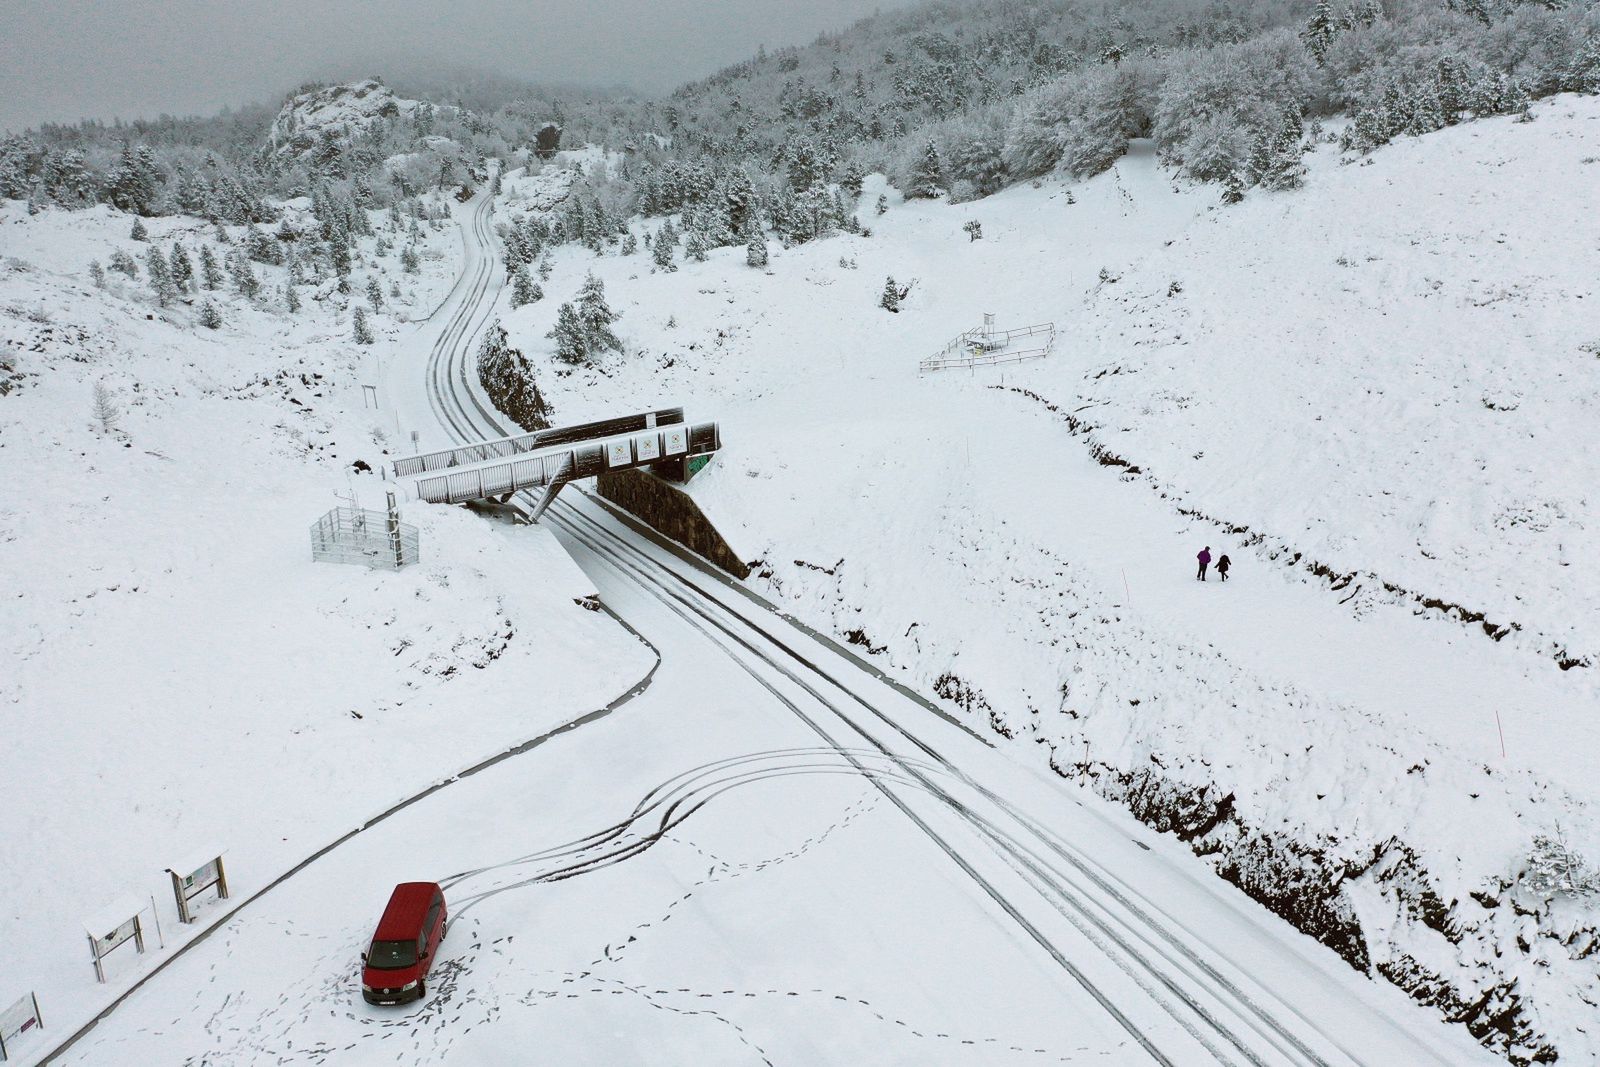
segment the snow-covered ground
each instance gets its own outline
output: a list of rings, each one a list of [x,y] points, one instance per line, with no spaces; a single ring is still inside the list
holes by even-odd
[[[751,584],[921,691],[935,692],[998,752],[857,674],[829,694],[865,693],[966,773],[976,809],[1074,849],[1127,899],[1045,875],[921,787],[906,804],[955,847],[948,855],[782,709],[829,715],[827,700],[705,624],[752,610],[657,595],[629,575],[629,552],[698,579],[582,500],[559,504],[550,522],[586,567],[581,577],[547,530],[513,529],[458,510],[412,507],[424,563],[395,575],[309,563],[306,528],[346,490],[376,506],[383,484],[350,464],[445,441],[422,383],[436,344],[466,345],[493,308],[500,274],[452,230],[428,235],[432,257],[366,353],[349,344],[348,301],[329,284],[307,289],[300,318],[224,299],[224,329],[200,331],[190,306],[161,311],[119,274],[95,290],[85,268],[127,240],[125,215],[0,209],[0,380],[19,385],[0,398],[0,635],[13,669],[0,676],[0,789],[4,1002],[35,988],[56,1036],[152,966],[123,954],[95,987],[79,923],[117,895],[162,893],[163,865],[226,847],[235,895],[249,896],[298,859],[399,799],[627,691],[656,661],[644,645],[572,599],[593,587],[664,652],[653,686],[620,712],[428,797],[307,867],[157,977],[71,1053],[80,1062],[523,1062],[530,1047],[564,1062],[1137,1063],[1138,1034],[1182,1063],[1228,1058],[1232,1039],[1276,1062],[1294,1033],[1332,1061],[1472,1063],[1474,1048],[1212,879],[1190,852],[1345,955],[1424,993],[1501,1055],[1594,1058],[1595,914],[1590,901],[1544,903],[1513,884],[1534,833],[1553,830],[1595,852],[1596,680],[1582,661],[1594,644],[1592,577],[1572,551],[1593,543],[1595,361],[1584,336],[1598,263],[1592,236],[1597,101],[1556,97],[1528,125],[1494,119],[1395,146],[1349,169],[1319,155],[1306,190],[1218,208],[1214,189],[1175,187],[1144,148],[1088,184],[1044,183],[967,205],[861,201],[872,234],[774,252],[765,272],[731,248],[657,275],[647,259],[559,252],[545,301],[505,315],[563,422],[674,403],[721,422],[726,448],[692,490],[758,572]],[[399,1017],[360,1005],[352,967],[389,882],[450,872],[456,924],[431,999]],[[789,748],[807,775],[744,777],[636,857],[574,879],[493,891],[544,871],[528,854],[612,825],[663,781],[722,757],[766,759]],[[988,311],[1005,327],[1054,319],[1062,336],[1048,362],[918,378],[915,364]],[[544,334],[590,268],[605,278],[628,354],[558,376]],[[560,166],[504,183],[507,211],[556,203]],[[1238,562],[1229,584],[1194,582],[1192,556],[1204,543]],[[89,427],[92,382],[105,381],[124,413],[116,434]],[[216,241],[209,224],[174,218],[149,224],[155,240]],[[900,315],[876,307],[887,275],[913,288]],[[1448,604],[1518,627],[1497,641]],[[1115,1026],[1088,988],[1107,990],[1130,1023]],[[1131,807],[1143,828],[1057,774]],[[1080,970],[1047,965],[1046,941]],[[609,526],[614,548],[579,535]]]
[[[64,1062],[381,1063],[399,1056],[435,1063],[524,1063],[529,1055],[572,1064],[787,1063],[913,1064],[1163,1063],[1264,1062],[1492,1064],[1493,1059],[1390,989],[1370,984],[1206,874],[1188,852],[1040,769],[1023,766],[758,609],[738,632],[796,643],[815,668],[794,672],[717,632],[750,609],[738,595],[629,533],[592,502],[560,503],[562,537],[614,607],[663,653],[650,689],[614,714],[432,796],[307,868],[171,967],[74,1048]],[[424,1002],[401,1010],[361,1004],[354,969],[388,881],[415,876],[419,862],[446,885],[454,916]],[[698,588],[693,602],[661,593]]]
[[[1592,304],[1600,254],[1593,240],[1600,101],[1558,96],[1535,107],[1536,122],[1491,119],[1394,146],[1344,168],[1329,148],[1314,158],[1307,189],[1219,208],[1214,189],[1176,186],[1143,149],[1088,184],[1023,187],[964,206],[897,202],[880,219],[861,201],[872,234],[773,252],[766,272],[746,267],[742,247],[654,274],[647,256],[594,258],[570,248],[557,258],[545,300],[505,316],[514,343],[545,362],[556,308],[593,268],[605,280],[629,354],[563,377],[547,362],[540,382],[562,422],[672,401],[722,423],[726,448],[693,489],[768,591],[801,617],[870,649],[882,665],[1014,741],[1018,759],[1049,764],[1190,838],[1223,874],[1288,912],[1350,959],[1388,974],[1472,1023],[1489,1046],[1517,1058],[1548,1042],[1568,1057],[1594,1056],[1595,913],[1591,901],[1543,903],[1514,885],[1535,834],[1559,830],[1582,851],[1597,852],[1595,671],[1556,663],[1595,658],[1594,500],[1600,457],[1591,440],[1600,382]],[[1062,335],[1048,362],[918,378],[915,364],[987,312],[1006,327],[1055,320]],[[1229,584],[1194,582],[1194,555],[1203,545],[1237,563]],[[876,307],[886,275],[913,289],[900,315]],[[1497,640],[1448,604],[1518,628]]]
[[[564,1062],[975,1062],[1227,1062],[1230,1046],[1255,1061],[1470,1062],[1487,1058],[1390,990],[1371,986],[1204,874],[1188,852],[1039,769],[1018,763],[954,721],[943,721],[842,654],[638,537],[592,502],[563,501],[549,517],[605,600],[662,652],[649,689],[616,712],[421,799],[267,891],[138,991],[69,1053],[70,1061],[379,1062],[400,1047],[435,1062],[514,1062],[533,1047]],[[369,1009],[356,1002],[354,966],[372,919],[371,887],[424,875],[446,883],[454,924],[422,1005],[405,1013]],[[417,426],[459,381],[426,373],[438,360],[455,367],[497,299],[502,276],[486,252],[482,198],[461,212],[467,254],[460,279],[436,320],[394,351],[385,380],[398,423]],[[800,646],[801,673],[759,645]],[[516,530],[515,539],[549,540],[549,528]],[[447,413],[444,431],[473,432]]]
[[[378,382],[372,353],[351,343],[346,297],[308,285],[298,317],[280,310],[281,269],[256,267],[268,284],[259,306],[219,291],[223,328],[199,329],[194,306],[156,309],[145,285],[112,273],[106,290],[91,285],[87,265],[122,247],[145,265],[127,216],[101,209],[28,215],[24,203],[0,202],[0,358],[19,376],[0,401],[0,731],[0,810],[5,813],[0,842],[0,1002],[37,991],[52,1036],[61,1037],[158,960],[117,953],[109,986],[96,986],[81,923],[118,896],[157,897],[169,948],[180,939],[163,868],[193,854],[226,849],[235,897],[248,896],[301,858],[387,807],[468,765],[607,703],[649,671],[655,656],[611,619],[573,603],[592,589],[555,542],[450,509],[407,508],[403,519],[420,527],[422,563],[396,574],[310,562],[309,527],[347,497],[381,509],[383,482],[351,465],[402,449],[379,412],[365,409],[361,384]],[[456,280],[461,239],[453,226],[426,235],[420,276],[379,267],[368,238],[350,299],[361,299],[367,271],[402,281],[402,294],[372,319],[381,350],[419,330]],[[192,218],[148,219],[153,242],[217,246],[214,226]],[[109,435],[91,425],[92,385],[107,385],[122,418]]]

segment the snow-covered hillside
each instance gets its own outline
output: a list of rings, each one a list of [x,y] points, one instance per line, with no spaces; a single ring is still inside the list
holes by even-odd
[[[147,220],[147,240],[129,240],[129,217],[105,208],[30,214],[22,201],[0,201],[0,355],[8,388],[0,389],[0,650],[0,725],[7,739],[0,756],[1,940],[6,966],[5,998],[35,990],[56,1036],[64,1036],[142,969],[118,958],[112,987],[95,986],[80,924],[119,895],[164,895],[164,867],[194,853],[226,849],[236,897],[253,893],[293,863],[400,799],[467,765],[606,703],[648,671],[654,657],[611,619],[573,603],[591,589],[554,541],[451,510],[405,508],[404,519],[420,527],[422,563],[395,574],[310,561],[308,528],[345,500],[381,509],[380,456],[408,448],[404,431],[365,406],[361,385],[379,381],[370,349],[353,344],[350,317],[373,278],[384,298],[368,318],[381,347],[411,334],[454,281],[461,243],[455,228],[417,228],[418,274],[403,271],[381,236],[358,240],[348,294],[331,278],[305,286],[299,313],[284,310],[285,268],[252,263],[262,293],[250,300],[227,285],[186,294],[159,308],[146,279],[148,250],[224,253],[243,242],[243,230],[181,216]],[[137,263],[138,279],[108,269],[99,288],[88,269],[119,249]],[[96,419],[94,386],[103,384],[111,416]],[[220,311],[216,330],[200,325],[205,305]]]
[[[347,139],[386,119],[413,115],[420,105],[417,101],[398,97],[376,78],[360,82],[334,85],[296,94],[286,101],[275,118],[267,137],[275,152],[298,155],[314,149],[325,139]]]
[[[874,233],[773,251],[768,269],[750,269],[740,247],[659,274],[648,259],[560,251],[543,300],[508,315],[510,337],[542,365],[540,384],[563,420],[671,400],[721,422],[727,449],[693,487],[697,498],[757,569],[756,583],[803,617],[865,648],[884,666],[1013,742],[1019,760],[1046,762],[1178,834],[1227,877],[1365,970],[1391,978],[1511,1059],[1595,1057],[1596,914],[1592,897],[1543,900],[1519,883],[1534,836],[1557,833],[1590,854],[1600,835],[1595,672],[1594,584],[1596,450],[1589,438],[1600,396],[1592,304],[1600,260],[1593,238],[1600,102],[1570,95],[1538,104],[1531,123],[1492,119],[1406,142],[1346,167],[1325,147],[1304,190],[1218,207],[1216,188],[1175,185],[1144,149],[1083,185],[1035,184],[959,207],[897,200],[878,218],[870,180],[859,217]],[[1062,334],[1048,362],[918,378],[916,363],[987,312],[1009,327],[1054,320]],[[628,354],[570,373],[550,361],[554,315],[592,269],[605,280]],[[1194,581],[1194,555],[1205,545],[1237,563],[1227,585]],[[912,289],[899,315],[876,306],[888,275]]]

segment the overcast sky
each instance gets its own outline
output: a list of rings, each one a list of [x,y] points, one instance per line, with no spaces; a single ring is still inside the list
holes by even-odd
[[[16,131],[48,121],[209,113],[225,105],[271,100],[306,80],[381,75],[388,69],[469,68],[544,81],[663,90],[752,54],[757,46],[802,43],[900,0],[303,0],[0,0],[0,130]]]

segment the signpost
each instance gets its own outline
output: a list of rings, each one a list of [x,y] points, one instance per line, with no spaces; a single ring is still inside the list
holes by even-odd
[[[133,941],[139,954],[145,952],[144,935],[140,916],[145,904],[135,898],[124,898],[85,924],[97,978],[102,984],[106,981],[104,961],[109,954],[128,942]]]
[[[42,1019],[39,1009],[36,995],[29,992],[0,1013],[0,1061],[8,1060],[21,1035],[42,1030]]]
[[[219,899],[227,899],[229,895],[226,874],[221,853],[202,862],[191,862],[177,868],[168,868],[167,872],[171,878],[175,898],[181,921],[188,923],[195,921],[193,902],[198,896],[215,887]]]

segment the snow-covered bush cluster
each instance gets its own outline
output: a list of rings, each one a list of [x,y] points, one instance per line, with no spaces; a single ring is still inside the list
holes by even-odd
[[[1570,846],[1559,831],[1553,835],[1542,834],[1535,836],[1521,883],[1537,896],[1547,900],[1563,896],[1574,897],[1600,895],[1600,871],[1592,870],[1583,856]]]

